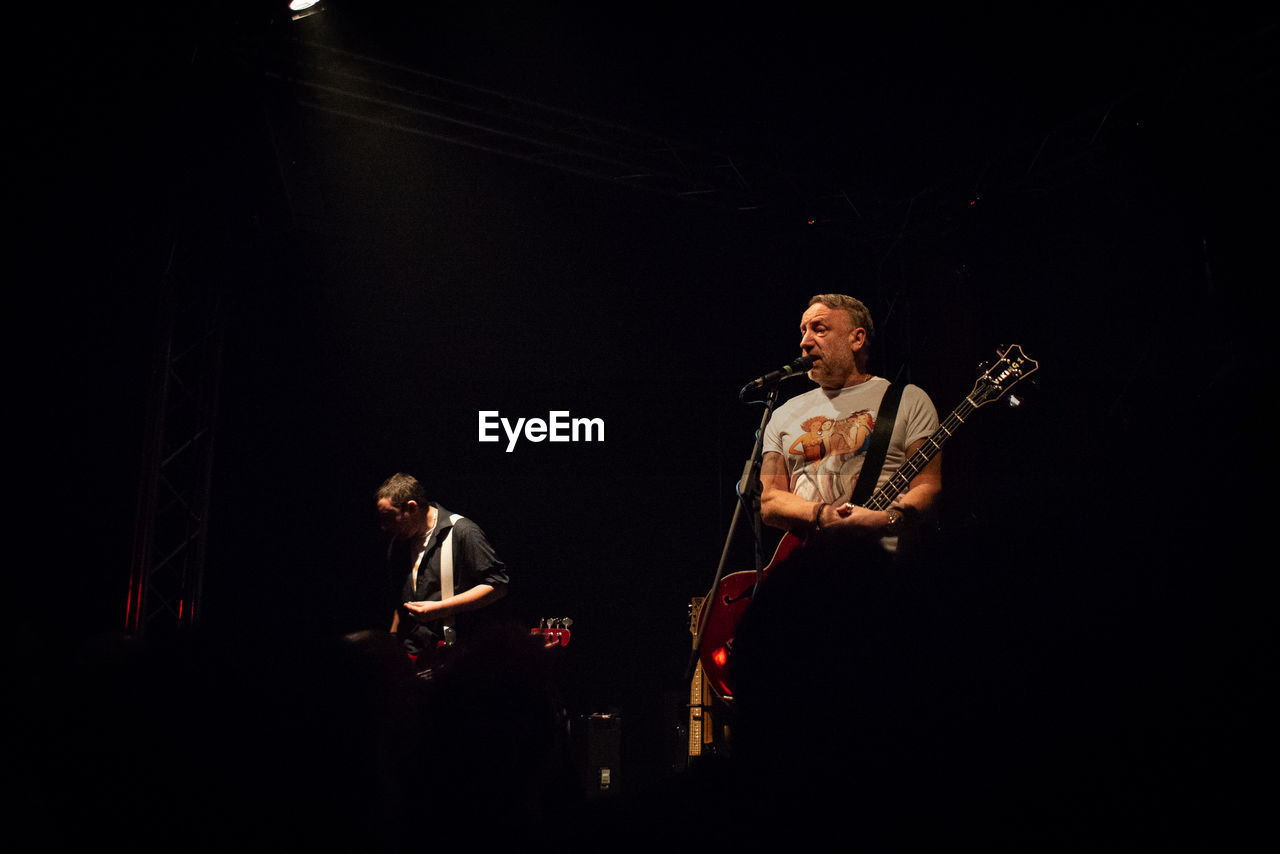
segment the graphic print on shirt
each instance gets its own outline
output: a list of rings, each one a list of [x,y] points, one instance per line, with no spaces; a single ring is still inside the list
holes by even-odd
[[[870,436],[875,426],[875,418],[871,410],[861,410],[838,420],[822,415],[805,419],[800,425],[804,431],[788,448],[789,455],[793,455],[788,468],[791,472],[791,492],[799,494],[800,480],[806,480],[816,488],[818,495],[812,497],[830,504],[854,488]],[[841,474],[847,482],[845,489],[840,489]],[[795,459],[796,455],[804,462]]]

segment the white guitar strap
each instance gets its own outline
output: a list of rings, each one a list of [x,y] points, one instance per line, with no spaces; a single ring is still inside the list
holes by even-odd
[[[451,598],[454,594],[454,566],[453,537],[454,527],[463,517],[457,514],[449,515],[450,527],[441,546],[441,601]],[[456,640],[456,631],[453,624],[454,620],[450,618],[444,622],[443,627],[444,640],[447,645],[453,645]]]

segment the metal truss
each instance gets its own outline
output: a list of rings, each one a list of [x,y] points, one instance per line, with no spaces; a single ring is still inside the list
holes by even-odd
[[[784,205],[800,210],[816,207],[824,216],[857,214],[843,193],[811,192],[791,176],[750,161],[680,143],[669,138],[351,52],[313,42],[292,42],[278,54],[266,76],[292,91],[294,102],[302,107],[641,190],[659,193],[729,211],[753,211]]]
[[[125,631],[137,637],[198,625],[201,614],[216,422],[222,359],[221,311],[216,298],[204,288],[174,277],[172,257],[163,285],[159,340],[154,358],[147,439],[136,514],[131,574],[125,613]]]

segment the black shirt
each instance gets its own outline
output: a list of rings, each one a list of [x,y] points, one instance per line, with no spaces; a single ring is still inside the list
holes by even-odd
[[[497,588],[509,583],[505,565],[499,560],[481,528],[469,519],[460,517],[455,525],[450,520],[450,512],[437,504],[432,504],[437,513],[437,522],[427,538],[424,549],[417,548],[414,541],[393,541],[387,557],[393,567],[401,567],[403,582],[394,606],[399,614],[399,632],[411,646],[421,644],[424,648],[433,646],[442,637],[440,621],[423,622],[402,606],[405,601],[440,601],[442,591],[440,582],[442,543],[452,528],[453,534],[451,547],[453,551],[454,595],[459,594],[480,584],[487,584]],[[459,637],[465,640],[468,631],[475,631],[492,607],[456,615],[449,620],[458,629]],[[413,582],[412,570],[420,551],[424,552],[418,568],[416,587]]]

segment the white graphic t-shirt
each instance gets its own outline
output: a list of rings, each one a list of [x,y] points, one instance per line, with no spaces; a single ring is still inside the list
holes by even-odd
[[[778,408],[766,429],[764,451],[782,454],[789,476],[789,491],[807,500],[829,503],[846,501],[854,489],[865,458],[869,437],[874,430],[881,399],[889,386],[889,381],[877,376],[857,385],[832,392],[816,388],[787,402]],[[890,444],[878,480],[877,487],[888,481],[907,458],[906,450],[913,442],[931,436],[939,426],[936,410],[927,394],[917,386],[908,384],[904,387]]]

